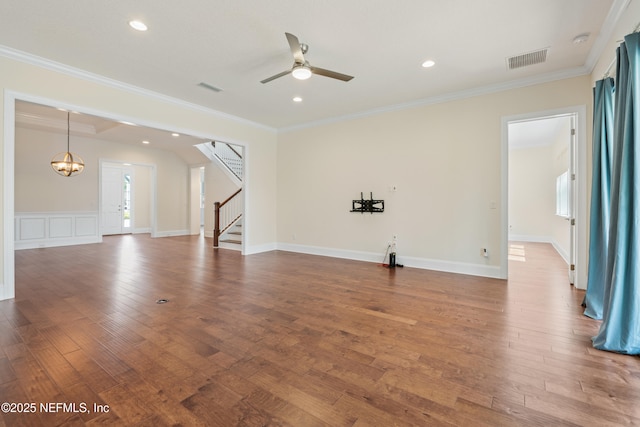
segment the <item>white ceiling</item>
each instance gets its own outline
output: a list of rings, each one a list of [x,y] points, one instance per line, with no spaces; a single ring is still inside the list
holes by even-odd
[[[172,151],[190,165],[198,165],[210,161],[194,145],[209,141],[183,134],[175,135],[169,130],[158,129],[137,125],[132,125],[88,114],[73,112],[69,112],[69,125],[67,121],[67,111],[48,106],[22,101],[16,101],[16,127],[20,127],[55,133],[65,134],[69,131],[71,137],[70,141],[71,147],[81,151],[78,147],[76,137],[81,137],[168,151]],[[142,143],[147,140],[148,144]],[[60,150],[66,147],[61,146]]]
[[[560,115],[562,116],[546,117],[530,120],[509,123],[508,128],[508,137],[509,149],[514,149],[527,148],[551,145],[559,140],[566,140],[568,145],[570,139],[571,119],[570,115]]]
[[[91,0],[24,0],[0,2],[0,54],[23,52],[147,90],[278,129],[283,129],[386,109],[428,102],[590,73],[618,17],[629,0],[322,0],[280,0],[258,1],[218,0],[189,0],[173,2],[114,0],[105,1]],[[293,61],[284,33],[291,32],[310,47],[306,57],[312,65],[355,76],[349,83],[315,75],[307,81],[297,81],[289,75],[263,85],[259,81],[291,67]],[[508,71],[506,58],[549,47],[547,62]],[[142,34],[127,25],[130,19],[142,19],[150,29]],[[223,89],[218,93],[197,86],[201,81]],[[585,32],[590,36],[585,43],[575,44],[572,39]],[[428,58],[437,62],[433,68],[423,69],[420,64]],[[303,97],[301,104],[292,102],[293,95]]]

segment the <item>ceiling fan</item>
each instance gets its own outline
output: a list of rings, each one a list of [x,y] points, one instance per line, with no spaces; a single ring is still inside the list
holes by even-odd
[[[325,69],[311,66],[307,60],[304,57],[308,50],[308,45],[300,43],[298,39],[295,35],[289,33],[285,33],[289,45],[294,58],[294,63],[291,69],[277,74],[261,81],[264,84],[291,73],[294,78],[301,80],[308,79],[313,74],[324,76],[344,81],[350,81],[354,77],[348,75]]]

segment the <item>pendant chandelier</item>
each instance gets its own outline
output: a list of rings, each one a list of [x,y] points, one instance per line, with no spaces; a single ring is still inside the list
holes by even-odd
[[[70,113],[67,111],[67,152],[55,155],[51,162],[52,169],[57,173],[63,176],[68,177],[80,174],[84,169],[84,163],[81,157],[70,152],[69,148],[70,132]]]

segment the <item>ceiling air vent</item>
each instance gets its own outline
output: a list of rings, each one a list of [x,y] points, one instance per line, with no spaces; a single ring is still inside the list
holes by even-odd
[[[209,84],[205,82],[200,82],[198,85],[198,86],[211,90],[215,92],[220,92],[223,90],[219,88]]]
[[[547,57],[547,53],[549,48],[542,49],[527,53],[507,58],[507,66],[509,70],[511,70],[528,66],[545,62]]]

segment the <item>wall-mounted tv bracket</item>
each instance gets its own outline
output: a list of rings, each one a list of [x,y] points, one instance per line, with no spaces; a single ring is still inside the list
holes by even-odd
[[[372,214],[375,212],[384,212],[384,200],[374,200],[371,191],[369,200],[365,200],[361,191],[361,200],[352,200],[352,210],[349,212],[358,212],[363,213],[368,212]]]

